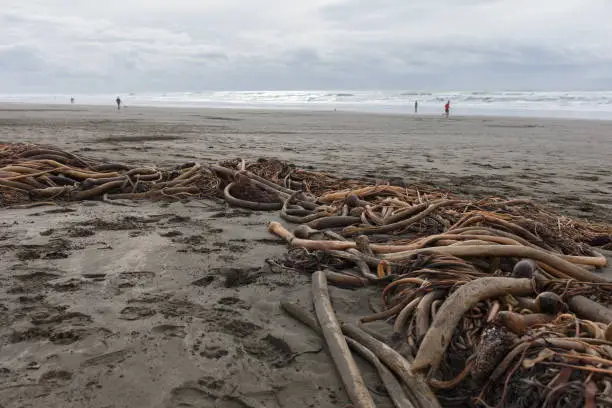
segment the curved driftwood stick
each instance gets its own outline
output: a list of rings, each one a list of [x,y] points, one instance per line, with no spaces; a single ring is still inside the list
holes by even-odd
[[[71,161],[71,159],[61,155],[57,154],[39,154],[41,155],[37,155],[29,157],[28,156],[28,160],[52,160],[61,163]]]
[[[327,212],[320,212],[312,213],[312,211],[306,210],[302,210],[309,213],[308,214],[302,215],[295,215],[288,212],[292,210],[285,210],[281,209],[280,216],[283,220],[294,224],[298,224],[307,225],[306,223],[328,216]],[[298,211],[297,209],[292,211]]]
[[[286,188],[271,181],[257,175],[247,170],[241,173],[245,174],[251,179],[267,185],[272,188],[285,194],[290,195],[294,194],[297,191],[287,188]]]
[[[319,322],[330,353],[343,382],[348,395],[354,406],[358,408],[373,408],[375,405],[364,381],[352,356],[335,315],[330,299],[325,274],[321,271],[316,271],[312,277],[312,282],[313,300],[317,317]]]
[[[33,168],[27,166],[12,164],[14,165],[3,166],[5,167],[0,168],[1,173],[2,172],[11,173],[16,173],[13,175],[33,175],[40,172],[42,170]]]
[[[595,256],[585,256],[563,255],[558,255],[563,259],[572,263],[584,265],[594,266],[600,268],[607,266],[607,260],[605,256],[596,251],[592,251]]]
[[[352,248],[344,251],[352,255],[356,258],[356,263],[362,272],[366,277],[371,278],[378,279],[378,277],[370,271],[370,266],[374,267],[378,267],[381,262],[381,260],[373,256],[368,255],[361,252],[358,249]]]
[[[83,188],[88,188],[91,186],[96,186],[104,184],[110,182],[122,180],[120,181],[127,181],[128,180],[126,176],[119,176],[121,177],[101,178],[97,179],[93,179],[89,178],[82,181],[81,186]]]
[[[402,278],[395,280],[390,283],[383,289],[382,296],[383,301],[387,304],[388,300],[388,295],[391,289],[397,286],[405,284],[412,284],[422,286],[426,284],[426,282],[424,279],[413,277],[409,277],[407,278]]]
[[[139,168],[134,168],[125,173],[127,176],[146,175],[154,174],[158,172],[155,168],[149,167],[137,167]],[[178,178],[182,177],[185,173],[180,174],[182,175],[177,176],[177,179]],[[192,167],[189,167],[189,169],[193,169],[193,165]]]
[[[517,302],[518,310],[525,309],[535,313],[539,311],[535,303],[535,299],[520,296],[516,296],[515,299]]]
[[[470,235],[448,234],[439,234],[424,238],[413,243],[405,245],[388,245],[388,249],[381,246],[376,248],[376,252],[381,253],[395,253],[415,249],[423,248],[443,240],[459,240],[457,241],[474,240],[486,241],[499,244],[510,245],[521,245],[521,243],[512,239],[504,237],[480,235]]]
[[[185,171],[175,178],[174,180],[185,180],[190,178],[196,173],[201,170],[202,166],[201,165],[196,163],[191,167],[190,167]],[[155,173],[145,173],[148,174],[154,174],[158,172],[153,169]]]
[[[213,166],[210,166],[209,169],[214,172],[220,175],[222,175],[233,180],[237,172],[237,171],[232,169],[217,165]]]
[[[412,366],[413,371],[422,371],[430,367],[435,371],[442,359],[444,353],[452,338],[453,332],[464,314],[480,301],[506,294],[510,294],[519,296],[531,294],[533,290],[532,280],[522,279],[491,277],[486,277],[474,280],[460,287],[444,302],[421,344]]]
[[[330,270],[324,270],[325,274],[328,281],[332,283],[340,286],[357,287],[363,287],[368,285],[369,281],[365,278],[348,274],[335,272]]]
[[[282,309],[295,319],[306,325],[322,337],[323,337],[323,333],[319,324],[315,316],[304,308],[290,301],[282,300],[280,303]]]
[[[353,235],[362,234],[386,233],[405,228],[421,220],[441,207],[467,203],[465,201],[457,200],[440,200],[432,203],[424,210],[408,219],[407,219],[390,224],[374,227],[360,227],[346,228],[343,232],[344,235],[353,236]]]
[[[431,390],[423,376],[412,374],[410,364],[402,355],[386,344],[376,339],[358,327],[346,323],[342,325],[342,330],[345,335],[357,341],[366,347],[371,351],[389,368],[394,372],[408,389],[408,396],[416,408],[442,408],[435,395]]]
[[[407,396],[402,385],[395,376],[380,360],[374,353],[360,343],[350,337],[346,337],[346,340],[350,348],[355,351],[371,364],[375,367],[387,391],[389,396],[396,408],[415,408],[415,407]]]
[[[409,207],[405,208],[394,214],[388,216],[383,219],[383,224],[386,225],[392,224],[402,220],[418,212],[420,212],[426,209],[430,203],[422,203]]]
[[[102,195],[107,192],[113,189],[122,187],[125,183],[124,179],[117,181],[112,181],[88,190],[79,191],[74,194],[74,200],[83,200]]]
[[[67,187],[49,187],[42,189],[37,189],[30,191],[31,197],[36,198],[51,198],[59,196],[66,193],[70,193],[74,189],[66,186]]]
[[[60,175],[48,175],[50,176],[45,176],[52,182],[58,185],[62,186],[71,185],[69,186],[74,186],[77,182],[77,181],[67,177]]]
[[[182,186],[191,184],[196,182],[203,176],[200,174],[196,174],[188,179],[182,180],[176,180],[176,179],[164,182],[157,182],[151,186],[151,190],[160,190],[164,188]],[[150,176],[137,176],[139,181],[146,181],[142,178]],[[152,175],[155,176],[157,175]]]
[[[538,325],[542,325],[550,322],[554,320],[555,316],[545,314],[537,313],[523,315],[518,313],[506,311],[500,311],[497,315],[497,320],[510,330],[519,336],[523,336],[529,328]]]
[[[415,332],[417,340],[417,343],[420,343],[423,338],[426,334],[429,328],[430,324],[430,318],[431,306],[434,301],[441,298],[445,295],[446,291],[442,290],[435,290],[425,295],[419,303],[416,309],[415,324]]]
[[[296,205],[291,205],[291,207],[300,207],[298,208],[287,208],[285,212],[288,215],[302,217],[310,215],[314,214],[313,213],[313,211],[304,209],[300,206]]]
[[[541,262],[537,262],[537,266],[541,269],[536,271],[538,273],[544,272],[541,274],[545,276],[549,279],[547,280],[558,279],[566,280],[573,278],[571,276],[552,267],[551,266]]]
[[[33,160],[32,156],[36,156],[48,154],[56,155],[64,158],[65,159],[72,159],[84,166],[87,166],[87,163],[80,158],[74,154],[67,152],[58,150],[51,148],[45,149],[35,149],[24,152],[19,156],[24,158],[28,158],[29,160]]]
[[[290,244],[290,246],[316,250],[344,250],[357,247],[355,243],[350,241],[338,241],[316,240],[299,239],[295,237],[278,222],[271,222],[268,228],[270,232],[282,238]]]
[[[593,321],[608,324],[612,324],[612,309],[606,307],[583,296],[573,296],[568,300],[568,305],[572,311],[582,318]]]
[[[283,309],[291,316],[302,323],[309,327],[322,337],[324,337],[319,324],[314,315],[310,312],[304,308],[295,303],[285,300],[281,300],[280,304]],[[382,336],[375,332],[368,333],[368,334],[382,341],[384,340]]]
[[[165,188],[160,191],[161,192],[156,191],[154,192],[159,194],[162,196],[170,196],[182,194],[191,195],[198,194],[200,191],[198,187],[193,186],[191,187],[179,187]]]
[[[40,169],[46,165],[49,166],[57,168],[62,168],[67,166],[63,164],[53,160],[32,160],[34,161],[30,161],[20,162],[19,165],[28,167]]]
[[[516,234],[521,236],[532,243],[547,250],[552,250],[552,248],[542,240],[526,229],[518,225],[500,218],[492,216],[488,214],[478,213],[479,212],[468,215],[464,222],[460,226],[461,221],[448,229],[451,231],[457,227],[461,226],[462,227],[481,221],[485,221],[502,226],[512,231]]]
[[[364,256],[355,249],[349,249],[345,251],[330,250],[326,251],[331,255],[338,258],[347,260],[352,262],[356,265],[362,276],[370,281],[378,281],[378,277],[370,271],[369,265],[367,261]]]
[[[401,311],[396,318],[394,325],[394,333],[402,333],[405,331],[406,325],[408,319],[419,304],[423,297],[419,296],[406,305]]]
[[[361,216],[367,216],[374,224],[379,226],[384,224],[383,223],[383,219],[375,213],[373,208],[372,206],[368,204],[368,205],[364,206],[364,212]]]
[[[307,225],[312,228],[319,230],[323,229],[344,227],[355,224],[359,223],[361,219],[359,217],[345,216],[329,216],[327,217],[319,218],[308,223]]]
[[[410,408],[414,407],[406,395],[402,387],[393,374],[378,358],[374,353],[360,343],[350,337],[346,337],[348,346],[359,354],[376,368],[385,386],[392,401],[397,408]],[[304,324],[323,337],[323,333],[319,324],[314,315],[297,304],[287,301],[281,301],[281,306],[290,316]]]
[[[311,210],[308,215],[302,216],[288,215],[288,208],[291,203],[295,198],[298,193],[294,193],[291,197],[285,199],[280,213],[280,217],[286,221],[297,224],[304,224],[317,219],[328,216],[328,213],[324,211],[314,213],[313,214]]]
[[[115,172],[103,173],[85,172],[87,171],[71,169],[64,166],[53,171],[55,172],[67,175],[78,180],[84,180],[90,178],[94,179],[103,178],[118,177],[121,175]]]
[[[374,194],[388,193],[401,194],[405,193],[405,188],[394,186],[388,186],[371,186],[358,189],[354,190],[346,190],[338,192],[330,193],[319,197],[319,202],[326,203],[334,203],[332,202],[343,200],[352,195],[354,195],[359,198],[368,196]]]
[[[408,295],[407,297],[394,306],[388,309],[378,313],[360,318],[358,321],[360,325],[364,323],[368,323],[376,321],[385,319],[396,315],[412,301],[413,297]]]
[[[156,173],[145,175],[140,175],[140,174],[135,176],[134,179],[135,182],[142,181],[150,181],[157,182],[162,180],[163,176],[161,172],[156,172]],[[181,182],[195,181],[199,176],[200,175],[195,175],[188,179],[184,180],[175,180],[180,182],[178,184]]]
[[[55,169],[40,171],[28,168],[28,170],[32,170],[30,171],[22,171],[15,173],[7,178],[3,178],[6,180],[13,180],[11,181],[19,180],[24,178],[35,177],[46,175],[54,171],[55,171]],[[18,166],[11,166],[12,168],[16,168]],[[27,168],[22,168],[25,169]]]
[[[396,261],[401,260],[420,253],[438,253],[452,255],[458,257],[513,257],[530,258],[549,265],[554,268],[570,276],[575,279],[586,282],[609,283],[610,281],[603,277],[594,274],[572,263],[565,260],[554,254],[536,248],[513,245],[478,245],[474,246],[432,247],[383,255],[381,257],[387,260]]]
[[[20,182],[15,181],[11,181],[3,179],[0,179],[0,186],[6,187],[12,189],[26,191],[31,191],[36,189],[36,188],[28,184]]]
[[[117,163],[105,163],[107,164],[102,164],[93,166],[92,165],[91,170],[96,172],[117,171],[128,171],[131,169],[129,166]]]
[[[249,201],[244,200],[236,198],[231,195],[231,189],[236,185],[234,181],[233,183],[228,184],[224,190],[224,196],[227,202],[231,205],[244,208],[255,210],[262,210],[266,211],[273,210],[279,210],[283,207],[281,203],[265,203]]]
[[[36,156],[48,154],[53,154],[58,155],[64,158],[65,159],[69,159],[70,157],[66,154],[64,152],[51,148],[44,148],[42,149],[35,149],[27,150],[21,153],[19,156],[23,158],[29,158],[33,156]]]
[[[172,188],[167,188],[160,190],[152,190],[147,192],[141,193],[127,193],[107,194],[105,198],[109,200],[122,199],[129,199],[133,200],[146,199],[153,199],[160,198],[165,196],[170,197],[175,195],[184,194],[191,195],[198,194],[200,190],[196,187],[176,187]]]
[[[469,227],[465,227],[449,230],[448,230],[443,234],[455,234],[459,235],[463,234],[482,235],[490,235],[504,237],[515,240],[526,246],[530,246],[539,247],[526,239],[520,236],[507,231],[488,227],[484,226],[473,226]]]

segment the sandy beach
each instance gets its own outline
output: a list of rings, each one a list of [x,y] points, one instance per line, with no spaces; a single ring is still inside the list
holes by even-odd
[[[343,407],[350,403],[318,336],[280,311],[279,300],[289,298],[309,306],[309,276],[292,274],[273,268],[265,260],[283,256],[287,247],[266,231],[269,221],[278,220],[276,213],[251,212],[230,208],[220,201],[144,202],[128,207],[95,201],[28,209],[3,209],[0,215],[0,336],[0,407]],[[482,197],[490,195],[532,199],[565,215],[612,223],[612,122],[481,117],[453,117],[361,114],[340,112],[127,108],[72,106],[0,105],[0,142],[24,142],[50,144],[73,153],[129,164],[175,165],[187,162],[213,163],[234,158],[276,157],[304,167],[377,182],[422,182],[460,194]],[[331,294],[340,317],[347,320],[370,313],[379,298],[376,291],[331,288]],[[358,360],[378,407],[392,407],[375,372],[362,360]],[[383,334],[392,330],[386,323],[371,325]]]

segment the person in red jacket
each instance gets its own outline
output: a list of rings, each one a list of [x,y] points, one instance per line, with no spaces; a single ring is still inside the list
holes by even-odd
[[[450,113],[450,101],[447,101],[447,102],[444,107],[445,112],[445,116],[448,117]]]

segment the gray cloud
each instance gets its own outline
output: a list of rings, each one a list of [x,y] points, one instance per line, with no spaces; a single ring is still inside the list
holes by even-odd
[[[5,92],[48,91],[113,92],[118,91],[236,89],[372,88],[466,89],[481,88],[599,88],[612,86],[608,66],[612,61],[612,27],[606,21],[612,10],[609,0],[432,0],[426,2],[410,2],[403,0],[297,0],[290,2],[275,0],[178,0],[171,2],[140,0],[108,0],[103,3],[91,0],[4,0],[0,16],[0,88]]]

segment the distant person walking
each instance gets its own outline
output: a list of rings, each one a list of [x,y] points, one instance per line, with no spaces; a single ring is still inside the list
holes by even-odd
[[[414,106],[414,112],[415,114],[418,113],[418,101],[415,101]]]
[[[450,101],[447,101],[447,102],[444,107],[445,115],[447,117],[449,116],[450,112]]]
[[[117,109],[120,110],[121,108],[121,102],[122,102],[119,96],[116,99]]]
[[[74,104],[75,100],[74,96],[73,98],[72,96],[70,99],[71,104]]]

